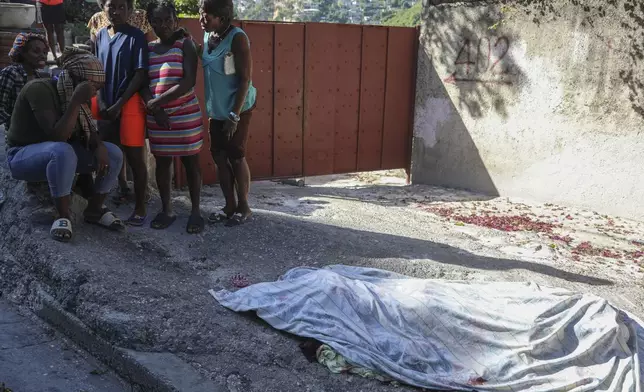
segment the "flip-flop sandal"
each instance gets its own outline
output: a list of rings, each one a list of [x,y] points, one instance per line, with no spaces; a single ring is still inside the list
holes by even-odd
[[[208,221],[211,223],[218,223],[225,222],[232,218],[234,216],[228,216],[222,209],[221,211],[213,213],[208,217]]]
[[[138,215],[134,213],[132,213],[132,214],[125,222],[127,225],[139,227],[143,226],[145,221],[147,217],[147,215],[143,216]]]
[[[203,217],[199,216],[194,217],[196,216],[191,215],[188,220],[188,222],[186,228],[187,233],[192,234],[198,234],[202,232],[204,228],[205,221],[204,221]]]
[[[73,234],[71,222],[69,219],[63,218],[55,220],[50,229],[50,234],[53,239],[62,242],[67,242],[71,241]]]
[[[115,215],[115,214],[105,207],[101,210],[101,214],[100,218],[96,219],[92,217],[85,216],[84,218],[87,223],[94,224],[112,231],[121,231],[125,229],[125,225],[122,220]]]
[[[176,219],[176,216],[170,216],[160,211],[150,223],[150,227],[154,229],[160,230],[168,228]]]
[[[235,213],[225,224],[226,227],[232,227],[241,225],[249,221],[249,220],[252,215],[253,214],[250,214],[244,217],[243,215],[239,213]]]

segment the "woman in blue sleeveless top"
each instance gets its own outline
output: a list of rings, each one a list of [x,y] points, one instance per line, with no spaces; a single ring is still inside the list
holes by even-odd
[[[250,172],[245,156],[250,121],[256,98],[256,91],[251,82],[252,62],[248,37],[243,30],[231,24],[234,10],[232,0],[200,0],[200,24],[205,32],[204,45],[201,56],[204,73],[206,104],[209,120],[209,129],[211,140],[211,152],[218,171],[219,179],[226,203],[221,212],[214,213],[209,218],[212,223],[225,221],[227,226],[231,226],[243,223],[252,215],[248,203],[248,195],[251,181]]]

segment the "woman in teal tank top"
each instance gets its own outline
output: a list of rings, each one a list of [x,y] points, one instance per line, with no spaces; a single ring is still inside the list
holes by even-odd
[[[234,10],[232,0],[201,0],[199,5],[200,25],[205,32],[203,49],[201,54],[204,78],[206,102],[205,106],[209,117],[209,129],[211,140],[211,152],[218,171],[219,180],[226,202],[221,212],[214,213],[209,218],[211,222],[226,222],[227,226],[237,225],[245,222],[252,214],[248,204],[248,196],[251,178],[249,169],[245,156],[249,127],[256,98],[256,91],[251,81],[252,61],[248,37],[243,30],[231,24]]]

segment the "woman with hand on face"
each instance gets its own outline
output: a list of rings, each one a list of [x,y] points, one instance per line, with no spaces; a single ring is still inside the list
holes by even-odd
[[[71,190],[76,173],[97,173],[94,192],[84,213],[85,221],[113,230],[120,230],[124,227],[122,222],[103,205],[105,198],[116,182],[122,163],[122,153],[117,146],[101,141],[87,103],[103,85],[105,77],[101,63],[91,53],[71,47],[66,49],[61,58],[62,70],[57,81],[46,78],[31,81],[21,91],[15,104],[10,128],[7,132],[7,162],[13,178],[32,182],[47,181],[59,216],[50,229],[51,236],[57,241],[69,242],[73,235],[69,207]]]
[[[165,229],[175,221],[176,216],[173,212],[170,198],[172,157],[180,157],[186,171],[192,207],[186,230],[190,234],[200,233],[205,226],[200,210],[201,173],[198,154],[203,146],[203,126],[202,113],[194,90],[198,59],[195,44],[185,30],[179,28],[176,10],[171,0],[161,0],[148,3],[147,14],[158,40],[149,44],[149,64],[148,77],[150,86],[148,91],[141,90],[148,112],[147,120],[150,149],[156,160],[156,179],[162,203],[162,209],[151,222],[151,227],[155,229]]]
[[[218,171],[220,183],[226,202],[221,212],[212,214],[208,219],[212,222],[225,221],[227,226],[234,226],[245,222],[252,214],[248,202],[248,196],[251,179],[250,172],[245,156],[252,110],[255,106],[256,91],[251,82],[252,68],[252,61],[248,37],[243,30],[232,25],[234,8],[231,0],[201,0],[199,8],[201,28],[205,31],[202,64],[204,71],[206,103],[209,118],[209,129],[211,140],[211,152]]]
[[[0,70],[0,125],[4,124],[6,132],[10,127],[11,117],[14,106],[20,91],[29,81],[47,76],[46,74],[42,75],[37,71],[45,67],[49,48],[46,42],[46,38],[42,35],[30,33],[20,33],[15,39],[14,43],[9,55],[13,62],[13,64]],[[77,177],[75,188],[87,200],[92,196],[94,189],[93,179],[91,175],[82,174]]]

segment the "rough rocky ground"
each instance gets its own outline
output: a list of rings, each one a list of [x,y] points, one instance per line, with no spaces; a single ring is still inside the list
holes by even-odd
[[[175,353],[228,391],[389,391],[392,386],[343,375],[331,375],[320,365],[308,363],[298,349],[298,339],[272,329],[251,315],[235,314],[218,305],[207,289],[233,288],[234,276],[239,274],[251,283],[272,280],[295,266],[321,266],[338,263],[384,268],[417,277],[446,279],[531,281],[604,296],[617,306],[644,316],[644,273],[640,265],[644,224],[581,210],[501,198],[491,199],[477,194],[426,186],[406,186],[399,172],[308,179],[306,188],[267,182],[253,184],[254,221],[234,229],[210,224],[202,235],[186,235],[187,193],[175,192],[174,201],[180,216],[170,230],[130,229],[127,234],[112,233],[78,222],[72,244],[58,244],[47,237],[52,214],[0,168],[0,184],[6,200],[0,214],[0,234],[3,239],[0,263],[0,284],[15,302],[30,303],[35,287],[42,287],[101,336],[120,346],[146,351],[167,351]],[[219,189],[208,186],[203,193],[203,211],[212,212],[222,205]],[[124,218],[131,212],[126,206],[117,210]],[[149,212],[154,215],[158,207],[158,199]]]

